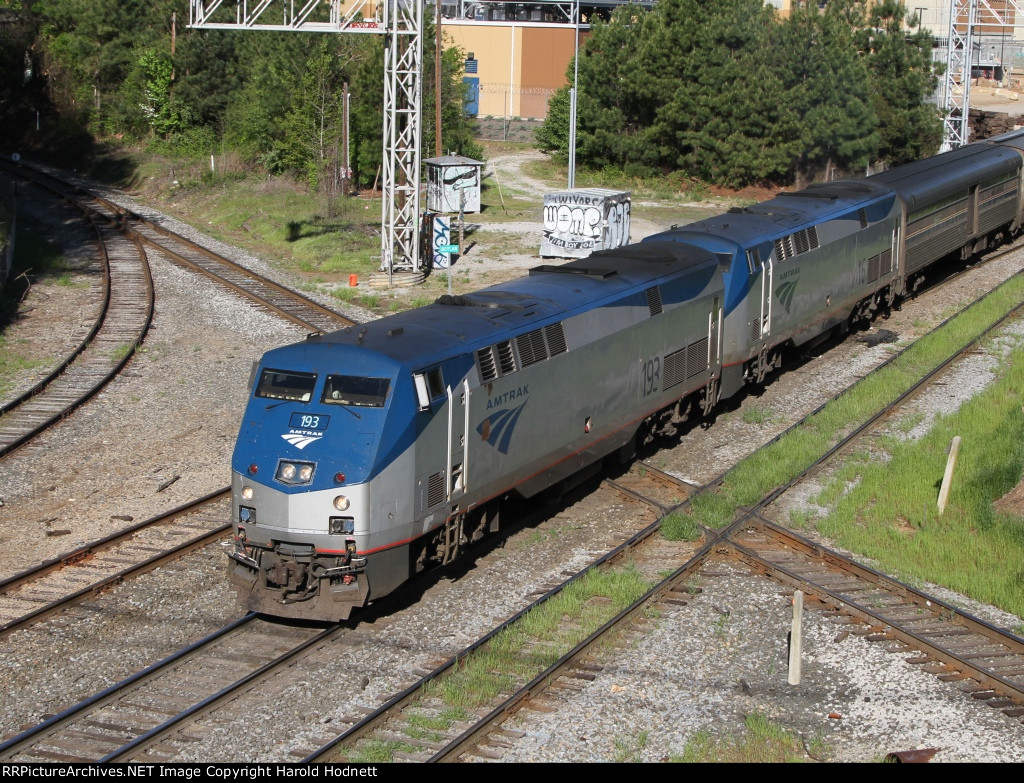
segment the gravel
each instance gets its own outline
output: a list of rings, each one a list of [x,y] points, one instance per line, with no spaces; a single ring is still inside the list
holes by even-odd
[[[1024,761],[1024,726],[967,697],[853,633],[839,641],[837,628],[811,611],[805,617],[806,653],[802,685],[787,685],[784,658],[790,599],[778,585],[714,565],[697,600],[660,618],[628,648],[609,654],[604,672],[551,715],[533,716],[523,738],[505,751],[504,761],[654,761],[681,756],[700,731],[721,738],[742,736],[744,717],[758,712],[803,737],[814,758],[835,761],[875,761],[890,751],[940,746],[934,761]],[[244,401],[251,362],[265,350],[303,337],[299,331],[158,257],[152,260],[157,289],[156,320],[144,346],[119,380],[32,446],[0,462],[0,543],[8,554],[0,570],[3,577],[128,524],[227,485],[231,451]],[[211,761],[291,761],[290,753],[315,746],[342,718],[378,704],[527,603],[538,586],[559,581],[565,571],[584,565],[603,544],[607,515],[580,502],[426,584],[419,599],[370,627],[364,643],[331,651],[303,666],[269,704],[249,693],[254,708],[244,727],[215,728],[189,749],[188,759]],[[58,711],[221,626],[239,614],[227,585],[223,547],[214,544],[201,553],[122,586],[83,607],[0,641],[0,732],[12,732]],[[891,354],[892,345],[866,346],[850,338],[719,415],[711,429],[694,429],[677,445],[654,454],[653,463],[697,484],[707,481]],[[974,299],[976,291],[1023,268],[1018,255],[977,270],[973,278],[939,294],[926,293],[882,325],[906,340],[916,336],[951,306]],[[69,291],[39,283],[26,301],[26,318],[8,329],[6,338],[41,339],[53,323],[32,323],[45,298],[63,302]],[[1021,620],[942,594],[949,601],[1010,628]],[[480,274],[496,271],[479,244],[467,269]],[[235,259],[269,272],[270,264],[212,242]],[[529,256],[503,261],[501,269],[525,269],[539,259]],[[945,387],[959,400],[974,388],[959,383]],[[55,229],[52,236],[70,248],[82,242]],[[515,166],[504,164],[503,184],[515,182]],[[653,228],[634,221],[634,237]],[[753,407],[768,416],[744,416]]]

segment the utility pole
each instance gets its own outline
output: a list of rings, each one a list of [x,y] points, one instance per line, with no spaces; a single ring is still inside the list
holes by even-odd
[[[441,120],[442,116],[441,103],[441,70],[442,48],[441,13],[441,0],[435,0],[436,6],[435,41],[435,157],[441,157],[443,148],[442,143]]]

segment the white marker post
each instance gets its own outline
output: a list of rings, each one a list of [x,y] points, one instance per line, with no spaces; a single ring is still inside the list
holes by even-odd
[[[789,657],[789,677],[788,681],[790,685],[799,685],[801,680],[802,654],[802,627],[803,605],[803,591],[796,590],[793,597],[793,616],[790,636]]]
[[[957,459],[961,440],[960,436],[955,436],[952,441],[942,482],[938,499],[938,510],[940,515],[942,515],[946,507],[951,489],[951,482]]]

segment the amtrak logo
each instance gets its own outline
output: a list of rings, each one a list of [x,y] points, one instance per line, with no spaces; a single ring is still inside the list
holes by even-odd
[[[282,435],[281,437],[300,450],[323,437],[322,433],[318,433],[297,431],[293,431]]]
[[[783,306],[788,314],[790,310],[792,302],[797,286],[798,280],[787,280],[779,285],[776,289],[775,294],[776,298]]]
[[[528,400],[515,408],[499,410],[493,413],[481,422],[476,431],[481,435],[482,439],[504,455],[508,453],[512,436],[518,420]]]

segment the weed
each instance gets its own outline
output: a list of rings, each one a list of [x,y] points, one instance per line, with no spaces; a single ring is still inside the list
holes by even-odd
[[[721,612],[714,625],[714,633],[720,640],[724,640],[728,637],[731,615],[727,612]]]
[[[796,530],[804,530],[812,526],[813,522],[818,516],[811,509],[792,509],[789,514],[790,526]]]
[[[619,763],[635,763],[641,761],[640,756],[640,752],[647,746],[649,737],[649,732],[645,730],[639,732],[635,738],[631,741],[624,738],[615,738],[614,743],[616,748],[615,761]]]
[[[698,541],[702,535],[701,528],[697,521],[692,515],[682,512],[674,512],[662,519],[661,530],[662,534],[669,540],[688,541]]]
[[[0,393],[5,393],[10,387],[10,380],[16,373],[33,370],[42,366],[41,360],[26,356],[15,346],[11,346],[0,334]]]
[[[746,424],[764,424],[769,423],[772,419],[771,414],[764,409],[756,406],[752,406],[743,410],[742,419]]]
[[[135,343],[120,344],[111,350],[111,357],[114,362],[120,362],[122,361],[132,354],[135,349]]]
[[[698,731],[687,743],[682,754],[670,757],[670,761],[686,763],[703,762],[748,763],[788,763],[804,761],[805,756],[803,744],[798,735],[792,734],[760,713],[754,713],[746,717],[743,733],[739,737],[729,736],[716,738],[707,730]],[[822,758],[829,750],[820,739],[813,740],[814,758]]]

